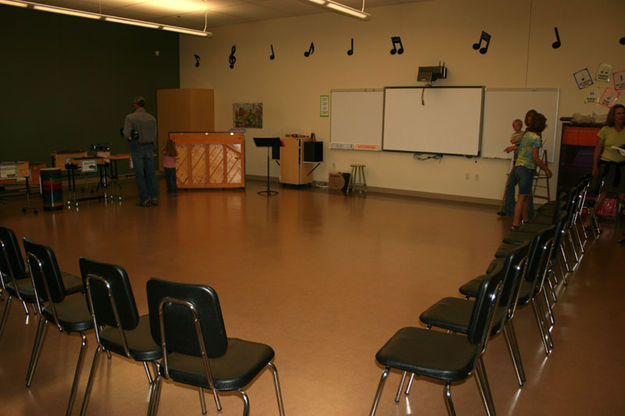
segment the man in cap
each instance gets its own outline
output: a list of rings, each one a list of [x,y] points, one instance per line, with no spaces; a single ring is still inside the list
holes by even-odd
[[[155,117],[148,113],[145,109],[145,99],[139,95],[133,101],[134,112],[127,115],[124,122],[123,135],[130,141],[131,155],[133,165],[136,176],[136,183],[138,188],[140,201],[136,205],[147,207],[151,205],[158,205],[158,186],[155,173],[154,149],[157,142],[157,126]]]

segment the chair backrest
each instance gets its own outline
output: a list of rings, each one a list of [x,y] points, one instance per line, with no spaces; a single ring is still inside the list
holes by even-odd
[[[122,267],[81,257],[79,261],[80,270],[90,307],[95,319],[96,328],[103,325],[116,327],[125,330],[135,329],[139,323],[139,316],[134,297],[127,273]]]
[[[468,334],[469,341],[474,344],[478,345],[483,352],[485,348],[493,323],[494,312],[501,297],[500,295],[503,283],[504,271],[503,262],[498,262],[496,266],[486,275],[486,279],[481,283],[469,323]]]
[[[6,227],[0,226],[0,271],[3,275],[15,280],[25,279],[29,277],[26,271],[24,259],[21,253],[17,239],[13,231]]]
[[[29,263],[34,286],[39,302],[43,302],[50,301],[54,303],[61,303],[65,297],[65,289],[60,270],[54,253],[51,248],[41,244],[35,243],[24,237],[23,243],[27,258]]]
[[[500,330],[507,319],[511,319],[514,314],[520,291],[522,282],[526,272],[531,248],[538,243],[539,234],[532,240],[523,242],[518,245],[505,245],[506,248],[501,247],[506,253],[504,261],[504,274],[502,291],[498,309],[501,308],[504,312],[500,315],[500,321],[494,323],[494,327]]]
[[[151,333],[155,342],[163,347],[163,354],[166,360],[167,353],[176,352],[199,357],[203,355],[203,350],[208,358],[215,358],[223,355],[226,351],[228,342],[218,297],[215,291],[210,286],[178,283],[152,278],[147,283],[147,293]]]

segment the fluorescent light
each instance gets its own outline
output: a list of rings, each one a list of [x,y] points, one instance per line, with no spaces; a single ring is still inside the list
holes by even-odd
[[[149,28],[158,29],[160,25],[153,23],[145,22],[136,20],[119,18],[115,17],[105,16],[105,20],[109,22],[119,23],[137,26]]]
[[[51,12],[56,13],[85,18],[94,19],[101,19],[102,15],[86,12],[76,10],[68,9],[57,7],[46,6],[40,5],[33,5],[33,9],[41,11]]]
[[[184,28],[172,26],[162,26],[161,29],[174,32],[191,35],[209,37],[207,36],[212,36],[212,33],[198,30]]]
[[[335,1],[331,0],[307,0],[316,4],[321,5],[339,12],[365,20],[367,20],[372,16],[364,11],[364,0],[363,1],[363,6],[362,10],[359,10]]]
[[[0,4],[9,5],[19,7],[29,7],[36,10],[62,14],[73,16],[106,21],[115,23],[119,23],[148,28],[165,30],[180,33],[206,37],[212,36],[211,32],[180,27],[172,26],[168,26],[158,23],[113,16],[98,13],[94,13],[78,10],[64,8],[60,7],[44,5],[18,0],[0,0]],[[186,2],[190,4],[194,2]]]
[[[7,0],[0,0],[0,4],[10,5],[13,6],[20,7],[24,7],[24,8],[28,7],[28,4],[15,1]]]

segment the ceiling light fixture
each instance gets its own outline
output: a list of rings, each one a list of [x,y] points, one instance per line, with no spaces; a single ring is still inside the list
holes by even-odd
[[[192,35],[206,37],[212,36],[212,33],[205,30],[198,30],[162,24],[158,23],[119,17],[96,13],[45,5],[17,0],[0,0],[0,4],[29,8],[31,9],[85,18],[110,22],[163,30]]]
[[[364,11],[365,7],[365,0],[363,0],[363,4],[361,10],[356,9],[341,3],[331,0],[308,0],[308,1],[334,10],[351,16],[359,18],[363,20],[367,20],[372,16]]]

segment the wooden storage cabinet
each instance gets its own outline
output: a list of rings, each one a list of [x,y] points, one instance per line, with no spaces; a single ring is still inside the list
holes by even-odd
[[[564,123],[562,126],[562,135],[560,153],[560,158],[557,188],[558,194],[568,190],[578,182],[580,178],[592,172],[593,155],[595,146],[597,141],[597,134],[602,126],[593,124],[583,125]]]
[[[244,137],[242,133],[189,132],[188,132],[175,132],[168,135],[175,142],[178,153],[176,165],[177,186],[182,189],[205,188],[236,188],[245,186]]]
[[[298,138],[286,137],[283,141],[283,145],[280,149],[280,182],[284,184],[297,185],[303,185],[312,183],[312,172],[314,167],[314,163],[304,161],[304,143],[312,140],[309,138]]]

